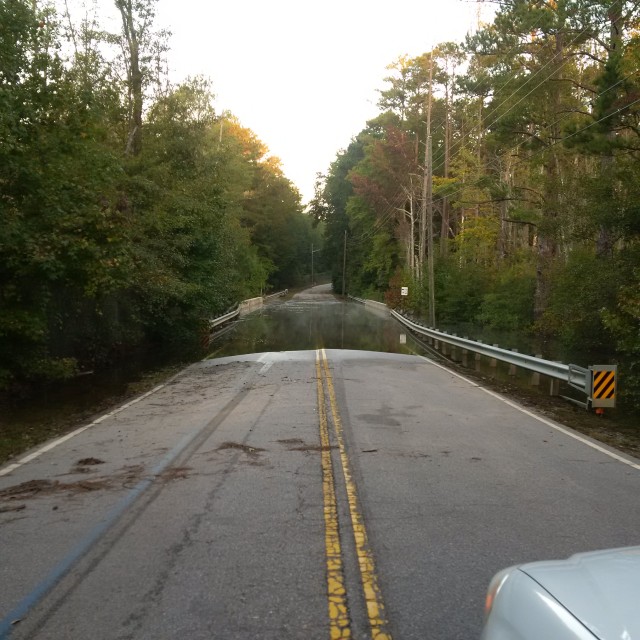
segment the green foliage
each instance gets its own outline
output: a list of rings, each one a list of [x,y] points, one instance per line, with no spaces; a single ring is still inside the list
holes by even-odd
[[[331,166],[327,176],[319,176],[316,185],[316,193],[311,205],[311,213],[316,221],[324,223],[323,261],[331,271],[333,290],[341,293],[344,287],[347,292],[355,293],[357,285],[351,280],[359,274],[357,267],[360,263],[356,256],[359,243],[355,242],[347,210],[348,203],[353,194],[353,186],[347,178],[350,172],[364,158],[364,136],[359,136],[351,142],[346,151],[340,152]],[[347,238],[348,248],[347,271],[352,277],[348,276],[345,284],[343,276],[345,238]]]
[[[558,336],[568,348],[579,348],[583,350],[608,348],[612,346],[612,336],[603,323],[603,313],[616,299],[616,284],[620,276],[620,264],[613,260],[604,260],[596,255],[592,250],[576,249],[570,255],[566,263],[559,263],[554,266],[551,295],[548,308],[539,324],[539,330]]]
[[[484,297],[490,290],[492,280],[490,272],[471,263],[460,263],[454,255],[439,261],[435,273],[435,281],[436,289],[435,293],[436,315],[437,323],[452,323],[473,322],[483,302]],[[427,317],[427,310],[426,305],[422,311],[424,316]],[[422,281],[426,281],[426,276]]]
[[[620,362],[621,375],[624,382],[622,386],[622,396],[633,405],[640,396],[640,266],[640,246],[637,242],[624,250],[618,275],[622,279],[617,289],[615,303],[608,306],[602,310],[601,318],[605,327],[612,337]]]
[[[589,357],[620,359],[626,385],[640,399],[640,363],[637,303],[640,225],[640,142],[638,5],[630,0],[564,0],[556,2],[498,2],[494,20],[468,38],[463,48],[447,42],[416,58],[400,57],[391,65],[380,94],[379,113],[330,167],[316,204],[325,224],[325,250],[332,258],[334,285],[341,280],[343,231],[348,228],[348,288],[351,293],[375,296],[384,290],[389,301],[399,305],[397,289],[408,284],[412,295],[402,305],[427,318],[429,294],[425,237],[419,221],[428,204],[423,195],[423,174],[433,174],[433,234],[437,323],[477,322],[498,330],[535,330]],[[433,153],[433,165],[425,167],[424,152],[429,114]],[[429,83],[430,66],[434,74],[430,93]]]
[[[526,259],[522,261],[517,261],[509,265],[504,265],[500,267],[490,290],[483,297],[479,312],[474,319],[481,324],[494,329],[507,331],[516,330],[523,332],[529,331],[533,322],[533,299],[535,288],[535,270],[532,261]]]
[[[497,259],[495,250],[499,231],[499,222],[495,217],[483,216],[473,216],[463,221],[460,231],[454,240],[454,247],[458,260],[462,263],[488,267],[492,267]]]
[[[398,256],[398,246],[388,228],[383,224],[378,224],[376,232],[372,233],[368,230],[376,224],[376,216],[372,209],[361,196],[353,196],[348,200],[346,212],[351,233],[347,241],[347,273],[348,293],[360,296],[368,296],[374,299],[379,299],[387,288],[389,280],[399,263]]]
[[[245,199],[243,206],[243,222],[250,231],[252,242],[266,265],[270,265],[269,284],[275,289],[281,289],[291,284],[302,283],[305,264],[309,264],[306,258],[311,247],[311,219],[301,214],[300,199],[299,194],[282,173],[278,163],[272,162],[258,164],[256,168],[252,188]]]
[[[123,156],[131,119],[129,88],[117,80],[118,71],[101,56],[105,42],[95,40],[96,29],[85,24],[71,34],[76,52],[70,59],[61,59],[61,36],[54,12],[36,16],[29,1],[9,0],[0,4],[0,318],[0,390],[24,381],[64,378],[84,367],[100,365],[138,345],[174,341],[196,342],[207,320],[241,299],[257,295],[269,286],[287,286],[301,279],[311,235],[311,221],[300,212],[299,195],[252,132],[242,129],[232,118],[215,116],[209,83],[198,77],[166,90],[148,105],[144,123],[145,145],[138,138],[133,155]],[[164,34],[145,33],[139,66],[147,76],[151,73],[149,52],[162,50]],[[153,1],[118,2],[118,7],[152,19]]]

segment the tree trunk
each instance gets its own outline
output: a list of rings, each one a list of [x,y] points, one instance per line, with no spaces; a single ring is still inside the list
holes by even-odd
[[[447,82],[445,88],[445,123],[444,146],[444,178],[449,178],[450,158],[450,144],[451,130],[450,107],[451,102],[450,97],[449,82]],[[443,257],[447,255],[448,251],[449,227],[450,227],[449,216],[449,206],[448,197],[445,195],[442,202],[441,226],[440,239],[440,253]]]
[[[534,317],[536,321],[541,319],[548,305],[550,290],[550,272],[558,252],[557,239],[557,222],[559,207],[559,164],[552,146],[545,158],[545,168],[546,174],[544,198],[541,223],[538,228],[537,246],[536,285],[534,301]],[[558,29],[552,68],[558,70],[553,75],[560,80],[559,72],[562,68],[564,55],[564,43],[562,29]],[[549,106],[552,114],[561,113],[561,82],[555,82],[550,84]],[[551,145],[560,137],[557,119],[549,129],[549,144]]]
[[[126,41],[129,89],[131,105],[129,132],[125,152],[129,155],[138,156],[142,149],[142,124],[143,102],[143,73],[140,66],[140,50],[139,35],[136,29],[133,12],[133,0],[116,0],[116,5],[120,12],[123,26],[123,33]]]
[[[500,227],[498,239],[498,254],[499,260],[503,261],[506,258],[508,241],[507,234],[507,225],[506,220],[508,216],[508,204],[505,197],[500,204]],[[510,172],[509,163],[509,157],[505,156],[505,164],[502,177],[502,180],[505,186],[505,195],[506,193],[506,188],[509,183],[509,176]]]
[[[610,24],[610,37],[608,57],[610,63],[617,65],[622,53],[623,44],[622,35],[623,27],[622,0],[613,0],[608,11],[608,16]],[[596,252],[599,257],[606,258],[610,256],[613,248],[613,241],[609,230],[605,225],[600,225],[596,242]],[[606,136],[611,145],[605,152],[601,159],[601,169],[602,175],[606,175],[610,174],[614,162],[613,149],[613,143],[616,137],[616,132],[612,129],[607,132]]]

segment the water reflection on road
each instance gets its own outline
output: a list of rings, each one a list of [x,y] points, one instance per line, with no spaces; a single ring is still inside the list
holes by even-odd
[[[401,325],[386,313],[352,301],[343,301],[332,295],[330,285],[320,285],[288,298],[271,302],[260,310],[246,316],[212,342],[209,358],[261,352],[301,350],[325,348],[366,350],[408,354],[416,353],[418,349]]]

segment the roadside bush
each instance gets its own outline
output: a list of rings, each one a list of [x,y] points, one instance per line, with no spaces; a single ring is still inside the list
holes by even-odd
[[[535,328],[541,332],[557,336],[565,347],[584,351],[608,349],[613,350],[613,336],[603,321],[603,311],[609,307],[615,307],[616,299],[616,287],[614,283],[619,282],[620,266],[616,260],[599,258],[593,251],[585,249],[575,249],[570,255],[565,264],[555,266],[551,279],[552,285],[548,308]]]
[[[435,278],[436,318],[438,324],[445,323],[452,323],[473,322],[486,294],[490,292],[492,277],[492,271],[485,267],[481,268],[472,263],[458,264],[455,255],[446,259],[441,260],[436,266]]]
[[[534,266],[529,262],[518,262],[500,270],[491,291],[487,292],[484,296],[476,320],[480,323],[491,328],[499,330],[530,330],[533,320],[533,304],[535,288],[535,275]]]
[[[622,285],[618,289],[615,304],[602,311],[602,322],[611,335],[615,343],[616,350],[621,357],[620,366],[623,381],[621,395],[635,406],[640,406],[640,268],[636,265],[640,264],[640,246],[636,245],[627,249],[621,258],[620,278],[625,278]]]

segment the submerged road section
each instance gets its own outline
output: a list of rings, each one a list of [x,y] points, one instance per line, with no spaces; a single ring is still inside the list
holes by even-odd
[[[323,349],[226,357],[197,363],[154,391],[0,470],[0,638],[209,639],[468,639],[480,636],[485,588],[494,572],[514,563],[567,556],[580,551],[640,543],[639,462],[532,413],[420,356]]]

